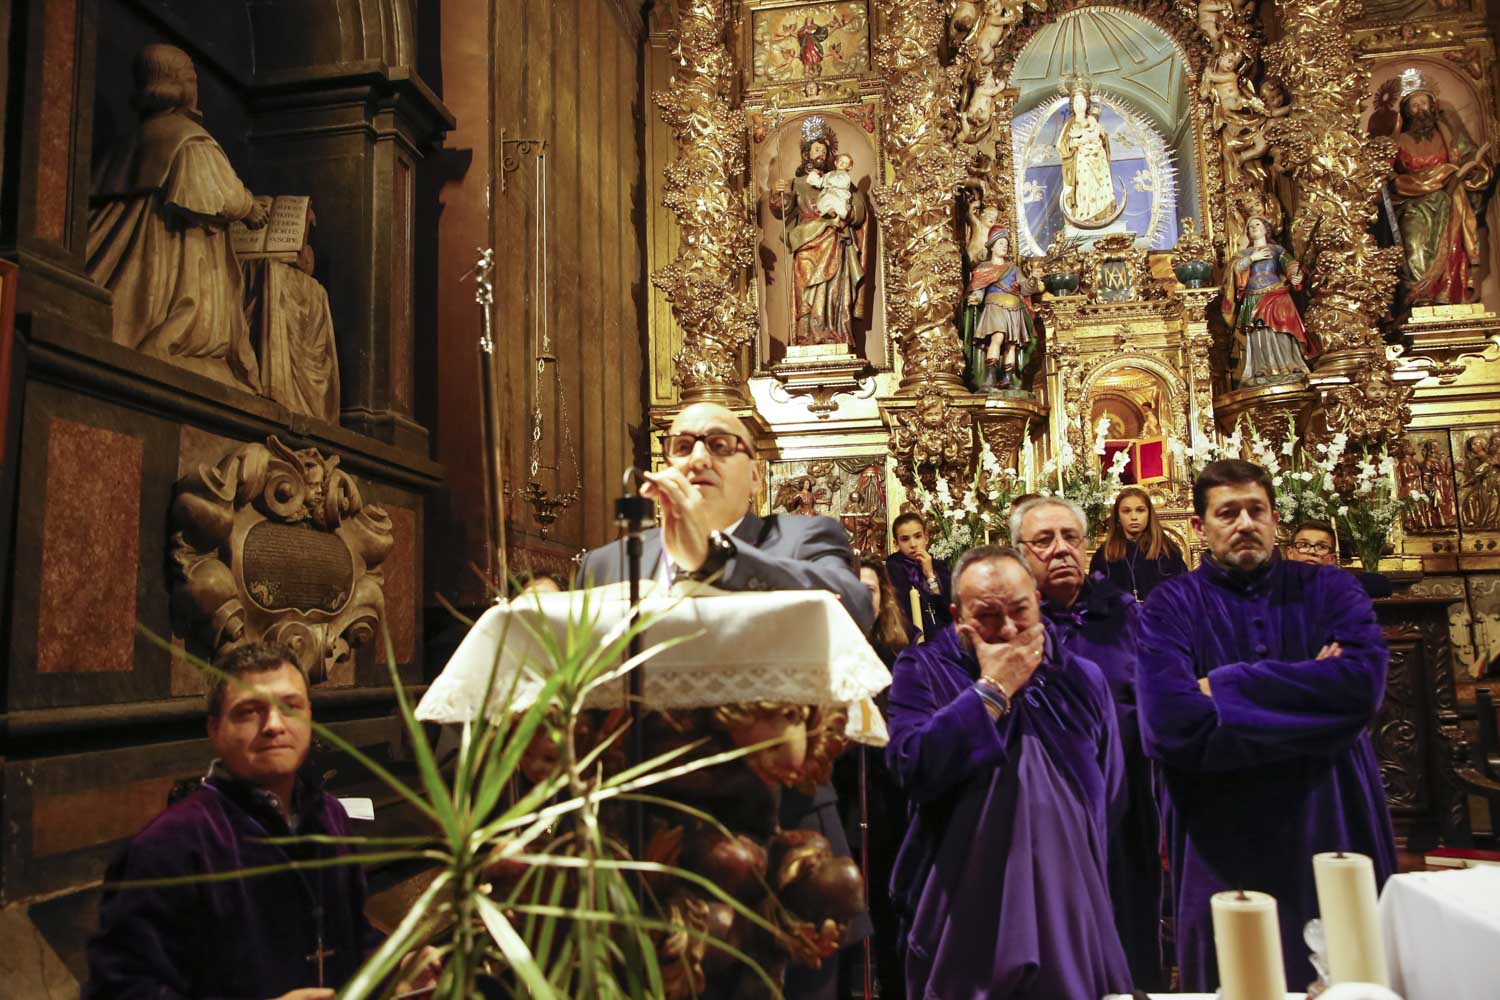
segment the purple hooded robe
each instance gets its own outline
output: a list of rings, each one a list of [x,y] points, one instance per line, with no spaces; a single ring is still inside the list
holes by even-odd
[[[1049,634],[1042,664],[1013,700],[1013,710],[997,722],[991,718],[974,686],[979,666],[950,626],[926,643],[906,649],[896,661],[890,697],[888,765],[914,805],[913,819],[892,875],[892,900],[902,917],[907,993],[912,1000],[1000,1000],[1095,1000],[1109,992],[1130,992],[1130,975],[1112,918],[1105,854],[1111,811],[1121,799],[1122,767],[1114,707],[1099,668],[1060,649]]]

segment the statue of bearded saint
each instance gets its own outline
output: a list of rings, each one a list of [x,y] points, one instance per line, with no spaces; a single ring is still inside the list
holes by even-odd
[[[1097,106],[1091,106],[1091,94],[1086,83],[1073,86],[1070,97],[1071,112],[1058,135],[1057,150],[1062,168],[1061,201],[1065,216],[1076,226],[1084,228],[1104,226],[1117,215],[1110,169],[1110,155],[1108,135],[1101,124]]]
[[[1400,276],[1401,298],[1405,307],[1471,302],[1471,267],[1479,262],[1478,220],[1476,210],[1483,206],[1483,193],[1492,178],[1488,143],[1477,149],[1459,119],[1441,108],[1435,94],[1418,78],[1400,101],[1400,131],[1395,137],[1397,151],[1391,186],[1405,259]]]
[[[800,150],[802,162],[792,179],[780,181],[771,191],[771,212],[782,219],[787,248],[792,258],[792,289],[794,312],[791,345],[831,344],[853,346],[854,321],[863,317],[864,238],[868,209],[866,197],[848,173],[850,158],[836,155],[836,137],[809,121],[804,123]],[[839,184],[847,197],[830,198],[834,184]]]

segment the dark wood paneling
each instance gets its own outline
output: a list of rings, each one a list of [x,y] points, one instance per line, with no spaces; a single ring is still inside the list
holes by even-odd
[[[446,96],[461,122],[449,145],[476,148],[469,171],[443,189],[439,274],[460,275],[472,264],[474,220],[490,218],[484,197],[498,148],[477,148],[500,137],[547,139],[548,198],[547,320],[558,369],[545,372],[540,400],[545,425],[540,458],[542,484],[553,493],[570,491],[581,478],[581,495],[553,526],[547,543],[539,541],[539,526],[519,494],[530,477],[530,440],[534,394],[535,236],[537,229],[535,160],[525,157],[494,194],[491,245],[496,251],[495,300],[506,474],[512,486],[508,515],[514,549],[594,547],[613,537],[612,509],[621,469],[635,458],[631,430],[642,422],[640,296],[644,295],[642,224],[635,210],[645,176],[637,115],[640,105],[640,35],[606,0],[493,0],[494,23],[479,5],[445,4],[442,47],[444,81],[490,79],[489,103],[480,104],[470,94]],[[429,566],[432,590],[450,597],[477,596],[465,565],[482,561],[483,487],[473,455],[480,446],[480,417],[472,348],[477,332],[471,285],[439,281],[439,312],[444,318],[437,371],[456,391],[439,402],[434,455],[452,468],[450,497],[433,518],[452,522],[445,536],[457,542]],[[471,44],[477,34],[494,39],[489,52]],[[565,403],[570,440],[560,438]],[[494,121],[476,122],[469,109]]]

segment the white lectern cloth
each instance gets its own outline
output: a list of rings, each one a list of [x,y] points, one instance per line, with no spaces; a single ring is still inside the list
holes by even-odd
[[[849,706],[848,738],[879,747],[888,741],[885,722],[871,698],[890,684],[890,674],[836,596],[824,591],[724,592],[698,586],[691,598],[644,596],[643,613],[661,618],[643,633],[641,649],[678,637],[693,636],[648,659],[643,666],[643,705],[655,709],[690,709],[753,701],[771,701],[820,706]],[[563,643],[570,617],[581,616],[584,593],[588,594],[589,629],[599,642],[617,636],[629,609],[626,584],[613,584],[586,591],[526,595],[491,608],[477,621],[418,705],[417,717],[425,722],[460,723],[476,718],[498,647],[504,642],[489,713],[521,711],[533,703],[550,665],[531,630],[548,629]],[[606,709],[624,705],[624,678],[593,691],[587,704]],[[509,706],[500,705],[522,665],[524,670]],[[653,594],[654,585],[644,582],[642,594]]]

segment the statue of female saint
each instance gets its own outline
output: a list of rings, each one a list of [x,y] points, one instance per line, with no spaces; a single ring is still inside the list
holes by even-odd
[[[1234,259],[1223,305],[1225,320],[1233,323],[1234,337],[1231,355],[1231,376],[1237,386],[1252,386],[1304,375],[1309,371],[1305,360],[1316,353],[1291,297],[1291,288],[1300,288],[1304,280],[1301,266],[1288,250],[1270,240],[1272,225],[1265,217],[1253,216],[1246,223],[1249,242]]]
[[[1077,81],[1070,90],[1071,113],[1063,125],[1057,141],[1057,149],[1062,168],[1062,189],[1060,197],[1065,216],[1076,226],[1083,228],[1097,228],[1113,220],[1117,215],[1110,169],[1110,156],[1108,136],[1100,122],[1098,108],[1092,105],[1090,84],[1086,81]]]
[[[989,230],[986,241],[988,260],[976,264],[971,272],[966,298],[964,333],[971,380],[977,389],[1021,389],[1021,375],[1029,360],[1036,341],[1034,311],[1030,298],[1036,290],[1024,272],[1010,257],[1008,232],[998,224]]]

